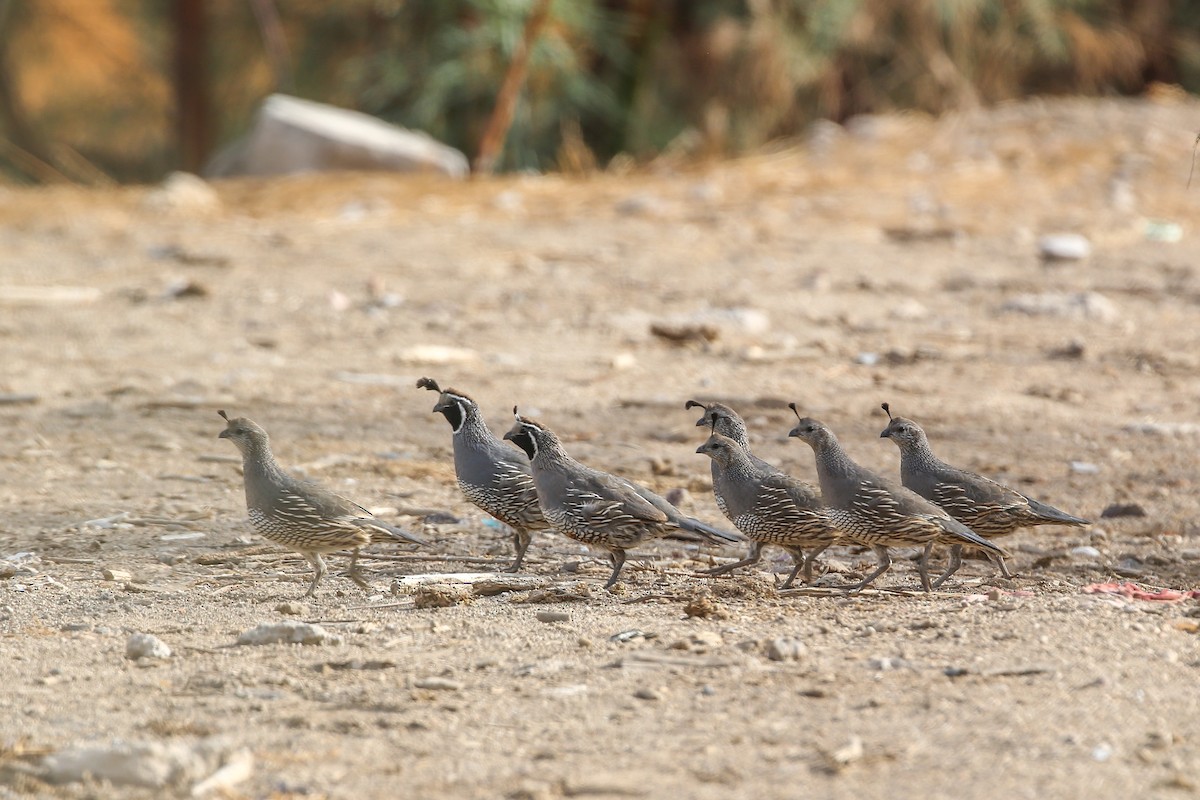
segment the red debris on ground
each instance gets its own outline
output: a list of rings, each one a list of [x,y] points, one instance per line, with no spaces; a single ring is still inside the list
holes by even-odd
[[[1082,588],[1083,593],[1096,594],[1106,594],[1119,595],[1138,600],[1169,602],[1176,602],[1187,599],[1200,597],[1200,590],[1185,590],[1163,589],[1153,590],[1144,588],[1132,582],[1111,582],[1087,585]]]

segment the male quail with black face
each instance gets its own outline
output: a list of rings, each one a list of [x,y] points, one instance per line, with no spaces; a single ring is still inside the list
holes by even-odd
[[[452,388],[441,389],[433,379],[421,378],[417,383],[417,388],[424,388],[440,393],[433,412],[442,414],[451,426],[456,478],[459,487],[468,500],[512,529],[516,558],[506,572],[519,572],[534,531],[550,528],[539,508],[529,460],[523,453],[503,444],[487,427],[477,403],[467,395]]]

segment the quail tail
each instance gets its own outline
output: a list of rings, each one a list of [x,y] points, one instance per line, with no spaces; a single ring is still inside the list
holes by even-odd
[[[1041,519],[1057,524],[1076,526],[1084,526],[1092,524],[1087,520],[1070,515],[1055,508],[1030,498],[1026,498],[1030,509]]]
[[[937,523],[948,533],[961,540],[963,544],[971,545],[1002,556],[1008,555],[1007,551],[977,534],[969,528],[955,520],[948,518],[937,518]]]
[[[743,537],[724,531],[694,518],[684,517],[678,523],[682,530],[697,534],[703,540],[714,544],[737,543],[744,541]]]
[[[428,542],[407,531],[378,520],[361,520],[357,522],[360,526],[372,531],[379,531],[384,533],[396,540],[403,541],[422,546],[429,546]]]

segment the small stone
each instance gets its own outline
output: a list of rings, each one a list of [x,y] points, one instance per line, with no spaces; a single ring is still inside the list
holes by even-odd
[[[178,171],[170,174],[160,186],[146,194],[141,203],[144,209],[161,213],[187,215],[210,214],[220,210],[221,204],[217,192],[205,181],[197,175]]]
[[[306,616],[309,612],[309,608],[306,604],[296,601],[287,601],[279,603],[275,608],[275,611],[282,614],[292,616]]]
[[[614,207],[617,213],[630,216],[655,216],[663,212],[664,206],[663,202],[656,196],[651,194],[636,194],[619,201]]]
[[[1146,510],[1140,504],[1134,503],[1113,503],[1104,508],[1099,516],[1103,518],[1130,517],[1143,517],[1147,516]]]
[[[331,634],[319,625],[294,621],[285,621],[276,623],[261,623],[254,628],[246,631],[238,636],[237,644],[256,646],[281,643],[309,645],[340,644],[343,639],[339,636]]]
[[[640,688],[634,692],[633,696],[637,699],[648,701],[657,701],[661,699],[660,693],[650,688]]]
[[[397,355],[396,360],[403,363],[435,365],[460,364],[475,361],[478,357],[478,353],[470,349],[458,347],[438,345],[417,345],[406,348]]]
[[[1069,461],[1069,467],[1071,472],[1077,474],[1094,475],[1100,473],[1100,467],[1094,463],[1082,461]]]
[[[1046,261],[1061,261],[1082,260],[1090,256],[1092,249],[1090,241],[1084,236],[1077,234],[1054,234],[1041,237],[1038,241],[1038,248],[1041,258]]]
[[[150,634],[140,633],[135,633],[127,640],[126,651],[126,659],[137,660],[145,658],[154,659],[166,659],[171,657],[172,652],[168,645],[157,637]]]
[[[893,671],[909,667],[909,662],[902,658],[886,657],[877,657],[869,660],[868,665],[870,668],[878,671]]]
[[[1001,312],[1014,312],[1034,316],[1040,316],[1084,319],[1107,323],[1115,321],[1120,315],[1115,304],[1102,294],[1095,292],[1062,293],[1049,292],[1038,294],[1023,294],[1013,297],[1001,306]]]
[[[769,642],[766,649],[767,658],[773,661],[797,661],[804,657],[807,651],[806,645],[800,640],[789,637],[776,637]]]
[[[118,569],[106,569],[102,570],[102,576],[105,581],[124,582],[132,580],[132,573],[126,570]]]
[[[1096,547],[1086,546],[1079,546],[1071,549],[1070,553],[1074,556],[1082,558],[1100,558],[1102,554]]]
[[[610,366],[615,370],[621,371],[629,369],[637,365],[637,358],[633,353],[627,352],[621,352],[613,356],[610,361]]]
[[[459,681],[447,678],[434,676],[415,680],[412,684],[415,688],[434,691],[459,691],[463,688],[463,684]]]
[[[570,620],[570,616],[568,613],[559,611],[540,611],[535,614],[537,620],[544,623],[566,622]]]
[[[1099,763],[1103,763],[1109,761],[1113,754],[1114,750],[1113,745],[1106,743],[1101,743],[1092,749],[1092,756],[1093,760]]]

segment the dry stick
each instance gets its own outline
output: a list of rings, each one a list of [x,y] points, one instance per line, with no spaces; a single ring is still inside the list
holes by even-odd
[[[290,57],[285,34],[277,7],[272,0],[249,0],[252,10],[260,29],[264,44],[274,77],[276,91],[294,92],[295,88],[290,65]]]
[[[1198,132],[1193,145],[1193,151],[1191,165],[1187,186],[1190,190],[1190,185],[1194,172],[1197,146],[1200,145],[1200,132]]]
[[[497,97],[496,105],[483,135],[473,169],[474,174],[491,174],[500,151],[512,123],[516,101],[527,74],[529,56],[538,35],[547,20],[552,0],[538,0],[526,21],[522,38],[517,45]]]

